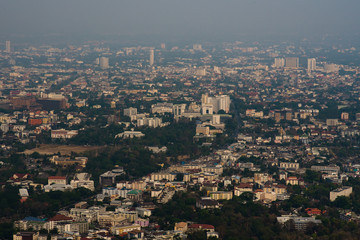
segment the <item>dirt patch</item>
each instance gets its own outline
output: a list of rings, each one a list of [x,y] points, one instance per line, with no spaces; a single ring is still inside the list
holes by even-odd
[[[72,153],[70,152],[81,153],[89,151],[94,151],[100,149],[104,147],[98,146],[86,146],[66,145],[59,145],[47,144],[43,144],[39,147],[22,152],[25,154],[31,154],[35,152],[38,152],[39,154],[46,155],[50,155],[55,154],[59,152],[63,155],[68,155]]]

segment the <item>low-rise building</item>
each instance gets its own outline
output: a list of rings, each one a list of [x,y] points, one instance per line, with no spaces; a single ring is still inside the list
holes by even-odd
[[[307,227],[310,223],[315,224],[321,224],[322,222],[321,220],[317,220],[314,216],[310,217],[301,217],[293,215],[284,215],[280,217],[277,217],[277,221],[281,224],[285,224],[287,221],[292,220],[294,221],[295,229],[299,231],[305,231]]]
[[[210,198],[214,200],[231,200],[233,197],[233,192],[219,191],[215,192],[211,192],[210,194]]]
[[[51,130],[51,138],[56,139],[68,139],[73,137],[77,135],[78,133],[78,131],[76,130],[70,130],[60,129],[58,130]]]
[[[344,186],[344,187],[336,189],[330,192],[330,201],[335,201],[337,197],[342,196],[349,197],[352,192],[352,187],[348,186]]]
[[[292,169],[296,170],[299,169],[299,163],[287,162],[281,162],[280,164],[280,168],[283,169],[287,170],[288,169]]]
[[[92,191],[96,190],[95,189],[94,182],[93,180],[90,180],[91,176],[91,174],[85,173],[78,173],[74,176],[73,180],[70,181],[70,184],[74,189],[82,187],[86,188]]]

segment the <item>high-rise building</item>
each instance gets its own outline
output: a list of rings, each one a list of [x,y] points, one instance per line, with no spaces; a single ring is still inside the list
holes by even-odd
[[[285,60],[285,67],[288,68],[298,68],[299,66],[299,58],[295,57],[287,57]]]
[[[193,44],[193,50],[197,50],[201,51],[202,49],[202,45],[200,44]]]
[[[339,71],[339,66],[336,64],[325,64],[324,67],[325,72],[330,73],[334,73]]]
[[[154,49],[150,49],[150,54],[149,65],[152,66],[154,65]]]
[[[166,47],[165,43],[161,43],[161,49],[165,49]]]
[[[226,113],[228,113],[230,109],[230,105],[231,101],[229,96],[227,95],[222,95],[213,97],[209,97],[208,94],[203,94],[201,99],[202,107],[202,113],[207,112],[206,114],[208,114],[208,112],[211,112],[210,115],[213,112],[217,113],[219,110],[223,110]],[[206,109],[210,109],[211,107],[211,111],[206,111],[204,110],[204,106]]]
[[[274,65],[275,68],[280,68],[285,66],[285,62],[284,58],[275,58]]]
[[[229,96],[227,95],[220,95],[222,96],[218,96],[217,99],[219,103],[218,106],[219,104],[219,110],[224,110],[224,112],[228,113],[230,110],[230,105],[231,101]]]
[[[109,67],[109,59],[106,57],[101,57],[99,62],[100,64],[100,68],[104,69],[108,69]]]
[[[205,68],[200,68],[196,70],[196,75],[199,76],[206,76],[206,72],[207,73]]]
[[[314,58],[309,58],[308,60],[307,71],[310,72],[316,70],[316,59]]]
[[[10,41],[6,41],[5,51],[8,53],[12,52],[11,51],[11,42]]]

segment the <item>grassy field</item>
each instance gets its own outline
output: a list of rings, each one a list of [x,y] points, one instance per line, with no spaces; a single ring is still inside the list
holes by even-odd
[[[47,144],[43,144],[38,147],[33,149],[24,151],[23,153],[26,154],[31,154],[35,152],[38,152],[39,154],[46,155],[50,155],[55,154],[59,152],[63,155],[68,155],[72,152],[78,153],[82,153],[88,151],[92,151],[102,149],[100,148],[104,148],[100,146],[86,146],[66,145],[61,145]]]

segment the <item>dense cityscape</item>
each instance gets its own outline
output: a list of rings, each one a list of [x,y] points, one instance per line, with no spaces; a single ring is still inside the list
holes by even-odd
[[[90,41],[75,45],[32,45],[6,41],[0,54],[0,239],[32,240],[139,239],[357,239],[360,234],[360,160],[359,156],[360,126],[360,48],[338,44],[314,44],[305,39],[299,42],[207,42],[182,45],[159,43],[149,46],[122,46],[104,41]]]

